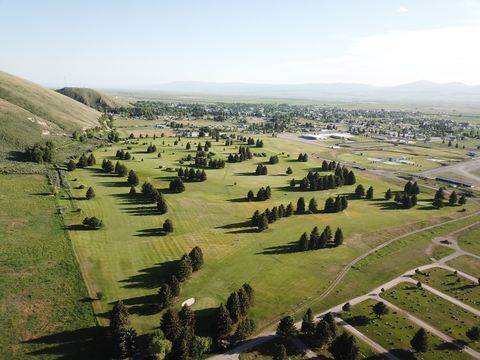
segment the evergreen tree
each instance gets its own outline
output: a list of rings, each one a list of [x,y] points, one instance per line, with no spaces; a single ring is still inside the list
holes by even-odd
[[[167,234],[173,232],[173,224],[171,220],[167,218],[163,224],[163,231]]]
[[[420,192],[419,187],[417,183],[418,182],[414,182],[412,186],[412,187],[411,191],[412,195],[418,195]]]
[[[299,214],[304,214],[305,212],[305,201],[303,197],[300,197],[297,201],[297,205],[296,212]]]
[[[188,255],[184,254],[178,263],[177,276],[178,280],[181,282],[185,281],[187,279],[191,276],[192,272],[192,266],[191,261]]]
[[[260,215],[257,226],[259,231],[263,231],[267,229],[268,229],[268,220],[266,215],[265,214],[261,214],[263,215]]]
[[[87,165],[90,166],[96,165],[96,160],[93,154],[94,153],[91,153],[88,158],[87,161]]]
[[[94,198],[95,197],[95,193],[92,187],[89,187],[86,192],[86,199],[89,200]]]
[[[189,256],[191,261],[192,267],[192,269],[194,272],[199,270],[203,265],[204,261],[203,257],[203,253],[200,247],[196,246],[190,251]]]
[[[238,322],[241,316],[239,299],[237,294],[238,293],[235,292],[231,293],[227,301],[227,302],[226,306],[228,310],[233,323],[234,323]]]
[[[157,209],[160,214],[164,214],[168,212],[168,207],[166,202],[161,194],[159,194],[160,196],[158,197],[157,204]]]
[[[177,177],[170,182],[169,187],[170,191],[174,192],[175,193],[180,193],[186,190],[183,182],[179,177]]]
[[[133,196],[137,194],[136,189],[135,187],[131,186],[130,188],[129,195],[132,195]]]
[[[364,185],[359,184],[356,188],[355,191],[355,195],[359,198],[363,197],[364,195],[365,197],[365,190],[363,186]]]
[[[445,199],[445,195],[444,191],[442,187],[440,187],[435,194],[435,197],[433,198],[443,200]]]
[[[426,352],[428,349],[428,339],[426,331],[422,328],[420,328],[416,333],[410,342],[410,344],[415,351],[418,352]]]
[[[449,205],[452,206],[456,204],[458,200],[458,199],[457,195],[455,191],[453,191],[450,193],[449,200]]]
[[[328,349],[333,356],[335,360],[357,360],[359,357],[359,348],[354,337],[344,332],[332,342]]]
[[[303,318],[301,328],[302,333],[306,334],[310,334],[314,332],[315,326],[313,310],[309,307]]]
[[[373,199],[374,194],[374,190],[372,186],[370,186],[367,191],[366,194],[366,199],[370,199],[369,200]]]
[[[291,167],[288,167],[286,171],[286,174],[289,175],[293,174],[293,169],[292,171]]]
[[[317,202],[315,198],[311,198],[309,202],[309,212],[314,214],[318,212],[318,206]]]
[[[158,292],[158,304],[160,309],[163,309],[171,305],[172,297],[172,293],[169,285],[165,283],[163,283]]]
[[[404,188],[404,192],[409,195],[413,194],[412,193],[412,185],[411,181],[409,181],[405,184]]]
[[[84,168],[88,166],[88,160],[84,153],[82,154],[77,163],[77,167],[80,168]]]
[[[324,207],[324,212],[327,213],[331,213],[335,212],[335,201],[333,200],[334,199],[330,197],[326,199]]]
[[[332,313],[329,312],[324,315],[323,320],[324,321],[328,324],[330,332],[332,337],[335,337],[337,334],[337,327],[334,316]]]
[[[247,283],[243,283],[242,287],[247,295],[249,304],[249,307],[253,306],[255,303],[255,292],[251,285]]]
[[[137,175],[133,169],[129,171],[127,181],[130,186],[138,186],[139,182],[139,179]]]
[[[391,189],[388,189],[385,194],[384,198],[386,199],[384,200],[390,200],[392,197],[392,193]]]
[[[385,315],[388,313],[388,309],[384,302],[380,302],[382,301],[378,302],[374,305],[373,305],[372,309],[377,316],[380,316]]]
[[[217,311],[216,328],[216,334],[217,338],[224,338],[228,336],[231,332],[232,330],[232,321],[229,313],[223,304],[222,303]]]
[[[175,275],[172,275],[169,280],[168,282],[168,286],[169,285],[172,297],[175,297],[180,295],[181,287],[180,288],[180,283]]]
[[[289,217],[293,215],[293,207],[292,203],[289,203],[286,208],[285,216],[288,217]]]
[[[275,350],[274,357],[273,355],[273,360],[288,360],[288,358],[286,348],[283,344],[277,344]]]
[[[177,312],[170,307],[163,315],[160,323],[160,327],[164,334],[165,338],[173,342],[178,338],[181,332],[181,323]]]
[[[75,170],[76,169],[76,165],[74,160],[70,160],[67,164],[67,171],[71,171],[70,172]]]
[[[472,341],[476,341],[480,340],[480,327],[476,326],[472,326],[474,327],[469,328],[466,332],[467,337]]]
[[[237,294],[239,302],[239,307],[241,316],[246,316],[251,304],[250,303],[248,294],[244,287],[242,287],[238,290]]]
[[[334,240],[334,242],[335,246],[339,246],[343,244],[343,241],[344,239],[342,230],[339,228],[338,227],[335,233]]]
[[[277,327],[276,334],[284,338],[291,337],[295,336],[297,333],[296,327],[295,327],[293,318],[290,316],[284,316],[280,321],[280,322]]]
[[[249,190],[247,194],[247,200],[249,201],[253,201],[254,199],[254,194],[252,190]]]
[[[304,232],[301,236],[299,240],[299,250],[301,251],[305,251],[309,250],[310,246],[309,245],[309,240],[306,232]]]
[[[464,194],[462,194],[459,199],[458,201],[459,205],[463,205],[462,206],[466,204],[466,198]]]
[[[323,319],[317,323],[317,324],[315,328],[314,335],[314,341],[316,346],[321,347],[322,347],[332,338],[333,334],[331,333],[331,329],[329,324],[328,323],[328,322]]]
[[[354,173],[352,172],[354,171],[349,171],[345,180],[345,184],[348,185],[354,185],[356,182],[356,178]]]
[[[442,199],[440,198],[435,198],[432,205],[437,209],[443,208],[444,205]]]
[[[195,319],[195,314],[188,305],[183,305],[179,313],[179,316],[180,322],[182,326],[182,331],[187,333],[189,340],[191,341],[194,335]]]

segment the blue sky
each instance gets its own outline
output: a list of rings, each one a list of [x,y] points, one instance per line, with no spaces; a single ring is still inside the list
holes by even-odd
[[[378,0],[335,1],[279,0],[234,1],[204,0],[190,1],[102,0],[44,0],[40,1],[0,0],[0,69],[49,86],[85,86],[101,88],[153,88],[159,84],[174,81],[193,81],[271,83],[349,82],[391,85],[424,79],[439,82],[461,81],[470,84],[480,84],[480,0],[418,0],[414,1]]]

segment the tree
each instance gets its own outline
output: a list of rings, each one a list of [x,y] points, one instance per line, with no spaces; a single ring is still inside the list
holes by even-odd
[[[92,187],[89,187],[86,192],[86,199],[89,200],[94,198],[95,197],[95,193]]]
[[[428,349],[428,339],[426,331],[422,328],[420,328],[413,337],[410,342],[410,344],[415,351],[418,352],[426,352]]]
[[[192,266],[191,261],[188,255],[184,254],[186,255],[183,255],[178,264],[177,275],[178,280],[181,282],[185,281],[185,280],[191,276],[192,272]]]
[[[249,201],[253,201],[254,199],[254,194],[252,190],[249,190],[247,194],[247,200]]]
[[[284,316],[280,321],[280,322],[277,327],[276,334],[280,336],[285,338],[287,337],[291,337],[295,336],[297,332],[296,327],[295,327],[293,318],[290,316]]]
[[[314,214],[318,212],[318,206],[317,202],[315,198],[311,198],[309,202],[309,212]]]
[[[366,194],[366,199],[370,199],[369,200],[373,199],[374,194],[374,190],[372,186],[370,186],[367,191]]]
[[[328,349],[328,350],[333,356],[335,360],[357,360],[359,357],[359,348],[354,337],[344,332],[332,342]]]
[[[178,338],[181,332],[181,323],[177,312],[170,307],[163,315],[160,323],[160,327],[164,334],[167,339],[173,342]]]
[[[304,232],[301,236],[299,240],[299,250],[302,251],[306,251],[310,249],[308,236],[306,232]]]
[[[342,310],[346,312],[350,312],[351,310],[351,304],[348,302],[346,303],[342,306]]]
[[[463,206],[464,205],[466,204],[466,198],[464,194],[462,194],[459,199],[458,202],[459,204]]]
[[[472,327],[466,331],[466,334],[468,338],[472,341],[476,341],[480,340],[480,327],[476,326],[474,326]]]
[[[216,334],[217,338],[223,338],[227,336],[231,333],[232,329],[232,321],[229,313],[223,304],[221,304],[217,311],[216,328]]]
[[[311,308],[308,308],[308,309],[303,318],[301,327],[301,331],[306,334],[310,334],[314,331],[315,327],[314,316],[313,312]]]
[[[450,193],[449,200],[449,205],[452,206],[456,204],[458,200],[458,199],[457,195],[455,191],[453,191]]]
[[[282,344],[277,344],[275,348],[275,354],[274,352],[273,360],[288,360],[288,358],[285,346]]]
[[[100,228],[103,227],[103,221],[95,217],[86,217],[81,223],[91,229],[95,230]]]
[[[250,284],[246,283],[245,282],[242,286],[248,298],[249,306],[253,306],[255,303],[255,292],[253,288]]]
[[[138,186],[139,182],[139,179],[137,175],[133,169],[129,171],[127,181],[130,186]]]
[[[167,234],[173,232],[173,224],[171,220],[170,219],[166,219],[163,224],[163,231]]]
[[[356,183],[356,179],[355,175],[353,171],[349,171],[346,178],[345,179],[345,184],[348,185],[354,185]]]
[[[127,308],[122,301],[118,301],[114,306],[111,313],[110,324],[110,330],[112,341],[114,355],[119,358],[125,358],[133,355],[136,343],[136,332],[130,325],[128,309]]]
[[[170,287],[168,284],[164,283],[160,288],[158,292],[158,304],[160,309],[163,309],[171,305],[172,297],[172,295]]]
[[[386,315],[388,312],[388,308],[382,301],[378,302],[374,305],[373,305],[372,309],[377,316],[379,316]]]
[[[261,214],[259,218],[258,224],[257,226],[259,231],[263,231],[267,229],[268,229],[268,220],[266,215],[265,214]]]
[[[305,201],[303,197],[300,197],[297,201],[297,205],[296,212],[299,214],[304,214],[305,212]]]
[[[195,320],[195,314],[188,305],[183,305],[179,313],[179,317],[182,328],[183,333],[190,339],[193,338],[194,334]]]
[[[365,190],[363,186],[364,185],[359,184],[356,188],[355,191],[355,195],[359,198],[363,197],[364,195],[365,197]]]
[[[87,164],[88,166],[92,166],[96,164],[96,160],[93,154],[94,153],[90,153],[89,157],[87,159]]]
[[[344,238],[342,230],[339,228],[338,227],[335,233],[334,240],[334,242],[335,246],[339,246],[343,244]]]
[[[179,295],[181,290],[180,283],[175,275],[172,275],[169,280],[168,282],[168,286],[169,285],[172,297],[175,297]]]
[[[434,199],[435,197],[435,199],[439,199],[443,200],[445,199],[445,195],[443,187],[441,187],[436,191]]]
[[[160,193],[157,202],[157,209],[160,214],[164,214],[168,212],[168,208],[167,204],[165,200],[161,194]]]
[[[328,324],[330,332],[332,335],[332,337],[335,337],[337,333],[337,329],[336,322],[334,316],[331,312],[329,312],[324,315],[323,320],[324,321]]]
[[[194,336],[192,340],[191,341],[190,347],[191,355],[192,359],[202,359],[206,353],[207,355],[211,350],[212,344],[212,340],[210,337],[206,337]]]
[[[129,195],[132,195],[133,196],[137,194],[136,188],[132,186],[130,188]]]
[[[235,323],[239,321],[241,315],[240,310],[240,305],[238,296],[236,292],[232,292],[234,293],[231,293],[227,301],[227,302],[226,306],[228,310],[233,323]]]
[[[67,164],[67,171],[71,171],[70,172],[75,170],[76,168],[76,164],[74,160],[70,160]]]
[[[203,257],[203,253],[200,247],[196,246],[190,251],[189,255],[192,265],[192,269],[194,272],[199,270],[203,265],[204,261]]]
[[[392,197],[392,193],[391,189],[388,189],[385,194],[384,198],[386,199],[384,200],[390,200]]]
[[[333,336],[331,332],[330,326],[326,321],[322,319],[317,324],[315,328],[314,337],[315,344],[319,347],[321,347],[325,345],[332,337]]]
[[[148,354],[156,360],[164,360],[169,353],[172,349],[172,344],[170,340],[165,339],[163,333],[157,331],[157,334],[154,334],[150,339],[148,347]]]
[[[440,198],[435,198],[432,204],[434,208],[435,207],[437,209],[443,208],[444,205],[442,199]]]
[[[240,312],[241,316],[246,316],[251,305],[249,300],[249,296],[246,291],[244,287],[241,287],[237,292],[239,303]]]
[[[177,177],[171,181],[169,185],[170,192],[171,191],[175,193],[180,193],[186,190],[183,182],[179,177]]]
[[[88,161],[86,156],[84,155],[86,154],[82,154],[77,163],[77,167],[79,168],[83,168],[88,166]]]
[[[290,175],[293,174],[293,169],[292,171],[291,167],[288,167],[286,171],[286,174]]]

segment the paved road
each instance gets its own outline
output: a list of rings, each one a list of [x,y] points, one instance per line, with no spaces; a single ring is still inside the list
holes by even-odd
[[[458,163],[437,168],[425,171],[417,174],[424,176],[434,178],[448,172],[457,174],[462,176],[467,182],[471,182],[476,187],[480,187],[480,176],[474,175],[473,171],[480,169],[480,159],[476,160],[469,160]],[[448,174],[445,176],[448,177]]]
[[[408,282],[417,283],[411,278],[416,269],[423,271],[427,270],[433,267],[441,267],[452,271],[456,271],[463,276],[473,281],[478,280],[471,276],[446,265],[445,262],[457,256],[465,255],[477,257],[475,254],[472,254],[460,248],[455,237],[459,233],[479,224],[480,222],[476,222],[450,233],[449,236],[431,239],[436,243],[455,249],[455,253],[429,264],[412,269],[367,293],[347,301],[353,306],[368,299],[379,299],[389,305],[393,305],[380,298],[379,295],[383,290],[387,290],[403,282]],[[266,330],[254,338],[225,353],[210,357],[211,360],[238,360],[240,353],[247,351],[274,338],[276,334],[270,330]],[[402,313],[418,325],[422,327],[443,339],[444,341],[451,342],[475,358],[480,359],[480,354],[472,349],[457,343],[453,339],[442,333],[428,324],[414,317],[402,309]],[[461,218],[447,221],[440,224],[434,225],[408,233],[390,240],[386,243],[382,244],[371,250],[365,254],[370,254],[397,240],[410,235],[474,216],[479,214],[480,212],[476,212]],[[426,285],[423,285],[425,289],[479,316],[479,311],[462,302]],[[395,356],[362,333],[361,337],[366,342],[376,351],[391,360],[397,360]],[[339,304],[321,313],[315,315],[315,319],[320,320],[327,312],[337,313],[341,313],[343,304]],[[315,358],[315,354],[306,348],[306,347],[300,340],[296,340],[297,347],[307,352],[309,358]],[[344,325],[345,329],[356,335],[359,331],[352,327],[343,320],[337,318],[341,325]],[[368,255],[363,254],[348,265],[349,269],[356,263]],[[450,244],[441,243],[440,241],[445,238],[449,238]],[[297,322],[295,327],[300,328],[302,322]],[[342,278],[347,272],[338,275]],[[327,291],[331,291],[330,286]]]

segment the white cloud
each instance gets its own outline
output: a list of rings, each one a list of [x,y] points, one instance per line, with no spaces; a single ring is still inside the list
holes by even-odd
[[[405,13],[409,11],[409,9],[408,8],[404,6],[401,6],[397,8],[396,11],[396,12],[401,13]]]

